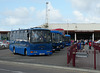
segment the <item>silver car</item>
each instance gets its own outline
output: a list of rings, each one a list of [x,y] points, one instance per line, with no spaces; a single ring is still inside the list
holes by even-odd
[[[7,48],[8,46],[8,44],[6,43],[0,42],[0,48]]]

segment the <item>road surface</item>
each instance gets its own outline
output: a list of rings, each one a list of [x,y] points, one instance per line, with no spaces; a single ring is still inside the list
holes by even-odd
[[[91,71],[85,70],[80,70],[72,68],[68,68],[53,66],[38,65],[34,64],[36,65],[33,64],[32,66],[32,64],[24,63],[10,62],[0,61],[0,73],[99,73],[99,71],[95,71],[89,70]]]
[[[0,60],[3,61],[17,62],[26,63],[36,64],[49,65],[55,66],[68,67],[72,67],[72,63],[71,62],[68,66],[67,63],[67,48],[63,48],[65,49],[61,49],[61,51],[57,51],[50,56],[25,56],[17,54],[14,55],[9,49],[0,50]],[[91,70],[94,69],[93,64],[94,66],[93,61],[93,53],[88,54],[88,57],[84,58],[85,57],[81,58],[77,57],[76,60],[76,67],[74,68],[78,68],[89,69]],[[97,56],[97,70],[100,70],[100,53],[98,53]],[[86,44],[85,48],[88,52],[88,47]],[[93,50],[92,48],[90,51]]]

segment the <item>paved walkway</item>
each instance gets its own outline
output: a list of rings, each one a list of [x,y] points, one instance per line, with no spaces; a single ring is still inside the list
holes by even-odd
[[[94,67],[94,55],[93,51],[94,53],[94,48],[92,47],[90,51],[88,44],[87,46],[86,44],[83,50],[82,49],[80,53],[87,52],[89,53],[87,55],[89,56],[85,57],[76,57],[76,67],[78,68],[82,68],[91,69],[89,68],[93,69]],[[99,71],[100,69],[100,55],[99,51],[95,51],[97,52],[96,56],[97,68]],[[72,64],[71,62],[70,65],[67,66],[72,66]]]

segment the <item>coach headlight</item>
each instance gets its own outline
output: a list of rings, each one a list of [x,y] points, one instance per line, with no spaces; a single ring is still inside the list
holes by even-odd
[[[59,46],[56,47],[59,48]]]
[[[62,47],[62,45],[59,46]]]

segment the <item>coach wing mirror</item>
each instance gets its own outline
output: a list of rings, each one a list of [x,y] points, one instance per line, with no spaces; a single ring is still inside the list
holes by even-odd
[[[27,38],[29,38],[29,33],[27,33]]]
[[[30,37],[28,32],[27,34],[27,38],[30,43]]]

